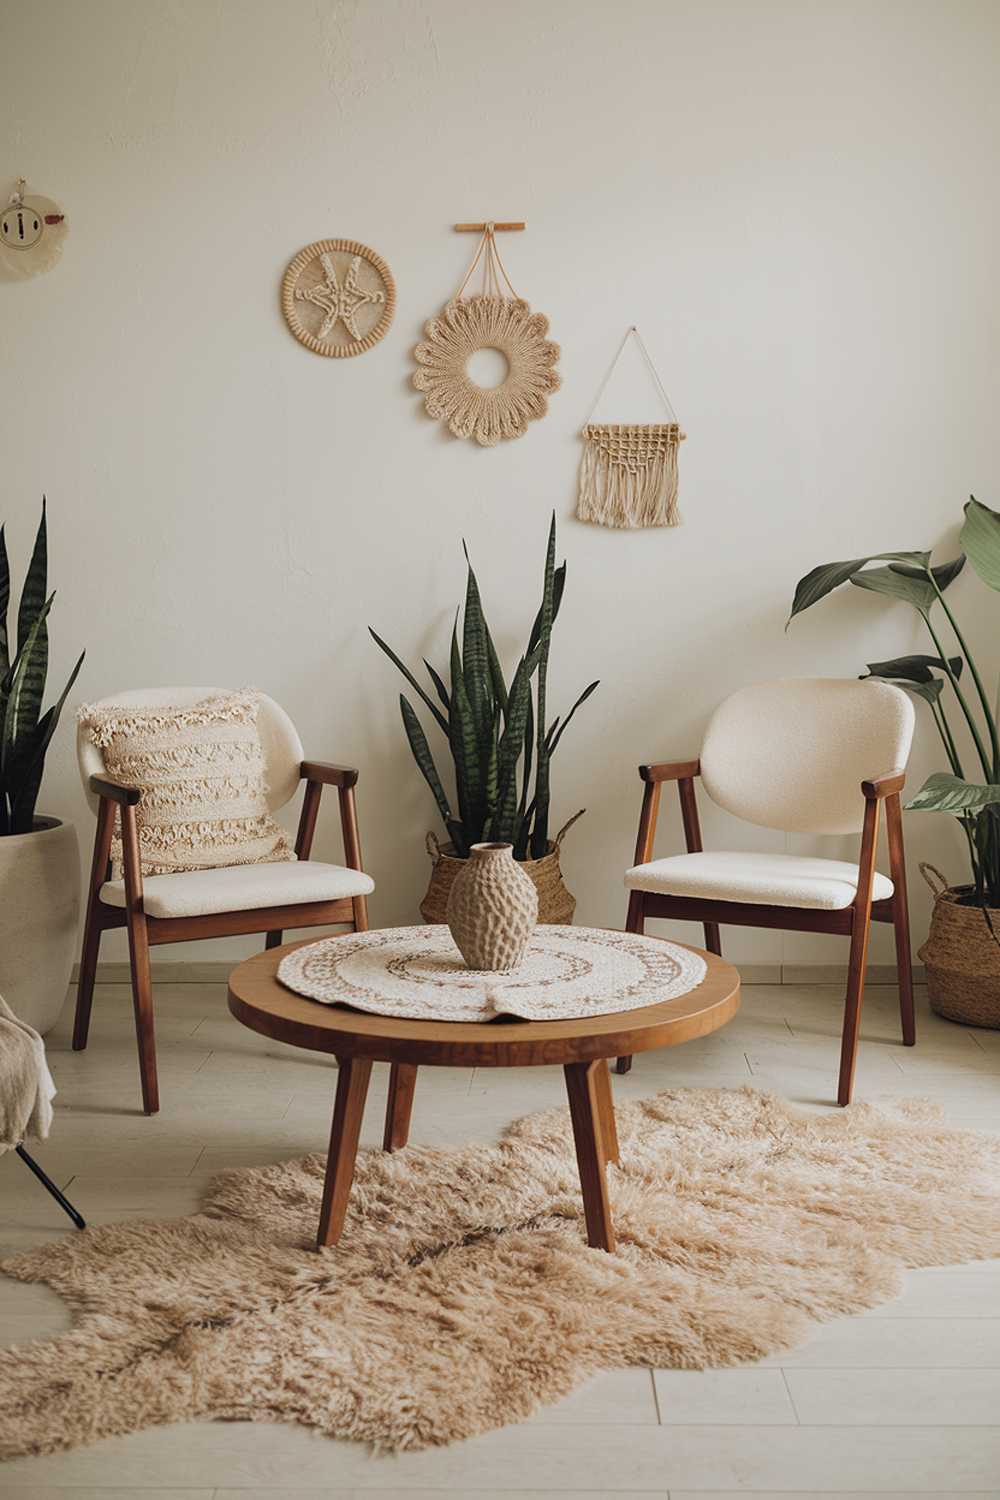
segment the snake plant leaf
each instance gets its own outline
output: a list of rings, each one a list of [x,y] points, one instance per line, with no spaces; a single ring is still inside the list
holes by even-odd
[[[443,715],[409,670],[388,644],[375,632],[373,628],[369,626],[369,632],[376,643],[397,667],[431,712],[439,726],[446,735],[448,732],[448,721]]]
[[[426,658],[423,658],[424,663],[446,712],[450,712],[450,695],[446,686],[438,673]]]
[[[487,622],[486,627],[486,636],[489,667],[492,688],[494,697],[499,704],[504,714],[506,714],[508,701],[508,693],[503,672]]]
[[[46,504],[43,496],[42,513],[19,604],[17,637],[18,651],[22,649],[34,624],[44,607],[47,594],[47,537]],[[44,627],[40,635],[45,644],[47,657],[47,631]]]
[[[813,605],[835,589],[850,580],[871,562],[876,561],[890,562],[895,561],[920,567],[930,556],[929,552],[886,552],[865,557],[819,565],[801,578],[796,587],[791,610],[786,627],[794,617]]]
[[[7,624],[7,617],[10,595],[10,578],[9,563],[3,526],[0,526],[0,678],[6,676],[10,666]]]
[[[521,751],[527,718],[531,708],[531,680],[540,662],[540,647],[536,647],[532,653],[521,658],[511,683],[504,731],[500,738],[498,762],[501,796],[511,780]]]
[[[929,683],[936,680],[932,669],[949,670],[954,677],[960,677],[965,661],[961,656],[945,659],[936,656],[915,654],[880,662],[867,663],[867,675],[873,678],[897,680],[902,678],[908,683]]]
[[[960,535],[960,543],[980,578],[995,590],[1000,590],[1000,514],[971,497],[964,509],[965,519]]]
[[[11,835],[30,832],[34,826],[35,810],[45,763],[46,752],[57,727],[67,697],[77,678],[86,653],[82,651],[58,699],[46,712],[37,724],[35,733],[29,745],[25,763],[14,768],[12,776],[10,831]]]
[[[972,783],[949,773],[938,772],[931,775],[914,797],[907,802],[906,807],[913,810],[936,810],[960,815],[968,811],[977,812],[993,804],[1000,804],[1000,785]]]
[[[550,758],[554,753],[565,731],[578,708],[589,698],[599,685],[599,680],[595,680],[585,688],[573,705],[566,717],[562,721],[557,733],[552,738],[548,748]]]
[[[471,705],[468,696],[458,642],[457,621],[453,628],[451,652],[452,701],[449,719],[449,737],[455,768],[460,814],[470,844],[480,841],[485,813],[485,805],[482,770],[480,763],[478,734]]]
[[[399,702],[405,731],[416,763],[432,792],[443,820],[447,824],[451,816],[451,809],[437,770],[422,726],[412,706],[404,695],[400,694]]]
[[[489,754],[490,720],[489,704],[490,688],[490,674],[485,622],[477,580],[469,558],[468,550],[463,541],[467,565],[467,584],[464,614],[462,651],[464,683],[482,755],[487,759]]]
[[[34,733],[39,720],[41,699],[44,692],[47,662],[47,643],[43,636],[47,616],[54,598],[54,593],[42,606],[8,674],[9,682],[0,737],[0,774],[6,780],[13,767],[24,755],[26,738]]]

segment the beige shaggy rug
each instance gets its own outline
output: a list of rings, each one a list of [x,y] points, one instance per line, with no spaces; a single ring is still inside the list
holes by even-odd
[[[620,1251],[615,1257],[585,1247],[580,1192],[566,1110],[547,1111],[514,1125],[501,1145],[362,1154],[341,1246],[313,1251],[323,1172],[321,1156],[219,1176],[200,1214],[167,1223],[139,1221],[88,1229],[5,1262],[8,1275],[53,1286],[76,1312],[76,1327],[66,1335],[0,1352],[0,1454],[38,1453],[187,1418],[286,1420],[393,1449],[444,1443],[524,1418],[601,1370],[629,1365],[700,1368],[751,1362],[802,1341],[815,1322],[859,1312],[899,1293],[902,1269],[1000,1255],[1000,1140],[942,1127],[932,1106],[903,1106],[893,1115],[862,1103],[835,1114],[804,1117],[777,1098],[747,1090],[676,1090],[618,1109],[623,1166],[608,1170]]]

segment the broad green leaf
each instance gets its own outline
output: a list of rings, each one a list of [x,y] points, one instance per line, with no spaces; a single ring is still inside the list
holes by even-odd
[[[938,772],[931,775],[920,790],[905,804],[909,810],[935,810],[958,814],[970,811],[976,812],[992,804],[1000,803],[1000,785],[971,783],[949,773]]]
[[[405,731],[415,760],[434,796],[443,820],[447,824],[451,816],[450,806],[438,773],[422,726],[412,706],[404,695],[400,694],[400,706]]]
[[[965,520],[960,535],[960,543],[978,575],[993,589],[1000,590],[1000,514],[971,497],[965,508]]]
[[[872,561],[895,561],[917,565],[929,559],[930,554],[925,552],[885,552],[854,559],[819,565],[801,578],[796,587],[788,623],[797,615],[813,605],[832,591],[846,582]]]
[[[869,675],[874,678],[896,679],[904,679],[909,683],[928,683],[935,679],[933,669],[945,670],[950,669],[953,676],[960,677],[964,664],[963,657],[949,658],[947,663],[940,657],[918,654],[867,664]]]
[[[19,651],[23,648],[31,629],[44,607],[47,594],[47,537],[46,504],[43,496],[42,513],[29,566],[22,591],[19,605],[17,642]],[[47,633],[44,627],[40,634],[45,643],[47,661]]]
[[[7,617],[10,595],[10,580],[9,565],[4,532],[4,527],[0,525],[0,678],[5,676],[10,667],[7,625]]]
[[[449,731],[448,721],[402,661],[391,648],[370,626],[369,632],[373,639],[396,666],[429,709],[442,730],[447,735]]]
[[[850,579],[852,585],[909,603],[925,617],[938,596],[926,575],[914,576],[889,566],[862,570]]]

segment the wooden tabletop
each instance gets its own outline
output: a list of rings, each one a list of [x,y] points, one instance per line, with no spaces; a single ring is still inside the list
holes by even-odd
[[[679,1044],[716,1030],[732,1018],[739,1006],[740,982],[736,968],[718,956],[692,947],[708,965],[703,982],[683,996],[639,1009],[582,1019],[532,1022],[503,1017],[486,1023],[408,1020],[369,1014],[339,1005],[328,1006],[292,993],[275,976],[283,956],[303,945],[302,941],[267,950],[239,964],[229,977],[228,1004],[232,1015],[247,1027],[276,1040],[307,1049],[375,1061],[469,1067],[555,1065],[626,1055]]]

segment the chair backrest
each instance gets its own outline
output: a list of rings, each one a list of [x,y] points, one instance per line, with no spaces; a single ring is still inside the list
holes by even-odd
[[[913,703],[905,692],[884,682],[818,678],[773,680],[739,690],[722,703],[709,722],[701,755],[701,773],[706,792],[720,806],[750,823],[791,832],[843,835],[861,830],[865,807],[859,784],[865,779],[906,768],[916,718]]]
[[[269,809],[274,812],[290,801],[299,785],[303,748],[294,724],[284,710],[273,699],[261,694],[258,716],[258,726],[264,757]],[[207,687],[193,688],[167,687],[163,688],[131,690],[111,695],[97,702],[96,707],[118,705],[147,708],[166,706],[188,707],[208,697],[216,696],[228,690]],[[79,768],[85,792],[92,808],[97,813],[98,800],[90,790],[89,779],[92,775],[102,775],[105,770],[103,752],[92,741],[84,726],[77,725],[77,752]]]

